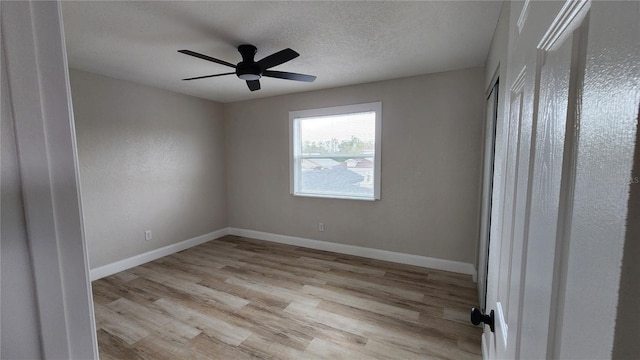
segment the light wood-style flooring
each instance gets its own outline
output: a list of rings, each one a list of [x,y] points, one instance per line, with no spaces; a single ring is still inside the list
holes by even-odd
[[[231,236],[227,236],[93,282],[93,291],[100,359],[469,359],[481,359],[480,342],[482,329],[469,324],[469,309],[478,304],[476,288],[471,276]]]

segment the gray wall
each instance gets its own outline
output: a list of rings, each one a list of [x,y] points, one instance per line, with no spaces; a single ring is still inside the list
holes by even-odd
[[[221,105],[214,102],[71,69],[70,76],[77,136],[86,237],[91,269],[227,227],[227,206],[225,176],[224,128]],[[153,230],[153,239],[145,242],[144,233],[148,229]]]
[[[226,104],[225,109],[229,225],[233,227],[465,262],[475,264],[477,247],[479,197],[484,98],[484,73],[482,67],[284,96]],[[289,128],[288,111],[368,102],[383,101],[381,200],[376,202],[294,197],[289,194]],[[325,232],[318,232],[318,222],[325,222]]]
[[[0,359],[41,359],[40,342],[40,332],[37,306],[35,298],[35,287],[25,222],[21,183],[14,132],[13,116],[9,96],[6,68],[6,61],[2,58],[1,76],[3,80],[1,84],[1,140],[0,174],[1,194],[0,252],[1,256],[0,301],[1,334]]]

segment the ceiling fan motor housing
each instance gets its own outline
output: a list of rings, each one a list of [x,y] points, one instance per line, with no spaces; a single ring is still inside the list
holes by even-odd
[[[257,51],[256,47],[252,45],[245,44],[238,46],[238,50],[241,55],[243,60],[237,64],[236,69],[236,74],[240,79],[247,80],[257,80],[261,78],[263,69],[255,62],[254,57]]]

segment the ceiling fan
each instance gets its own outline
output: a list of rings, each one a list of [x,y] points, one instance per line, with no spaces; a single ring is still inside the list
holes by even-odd
[[[316,78],[316,76],[288,72],[268,70],[269,69],[289,61],[299,56],[297,52],[289,48],[280,51],[266,57],[256,62],[254,59],[257,49],[254,45],[244,44],[237,47],[242,57],[242,61],[235,65],[231,63],[205,55],[189,50],[178,50],[178,52],[223,65],[235,68],[235,72],[224,73],[187,78],[181,80],[192,80],[236,74],[240,79],[246,80],[248,88],[252,91],[260,90],[260,84],[259,79],[264,76],[268,77],[299,81],[308,82],[313,82]]]

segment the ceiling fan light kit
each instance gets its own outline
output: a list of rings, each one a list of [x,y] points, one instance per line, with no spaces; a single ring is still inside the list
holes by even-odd
[[[231,63],[205,55],[189,50],[178,50],[178,52],[230,67],[235,68],[235,72],[224,73],[187,78],[182,80],[193,80],[234,74],[239,78],[246,81],[248,88],[252,91],[260,90],[260,84],[259,80],[262,76],[290,80],[308,82],[313,82],[316,78],[315,76],[295,73],[267,70],[289,61],[299,56],[299,54],[293,50],[288,48],[275,53],[264,58],[256,62],[254,58],[258,48],[249,44],[238,45],[238,50],[242,57],[242,61],[235,65]]]

